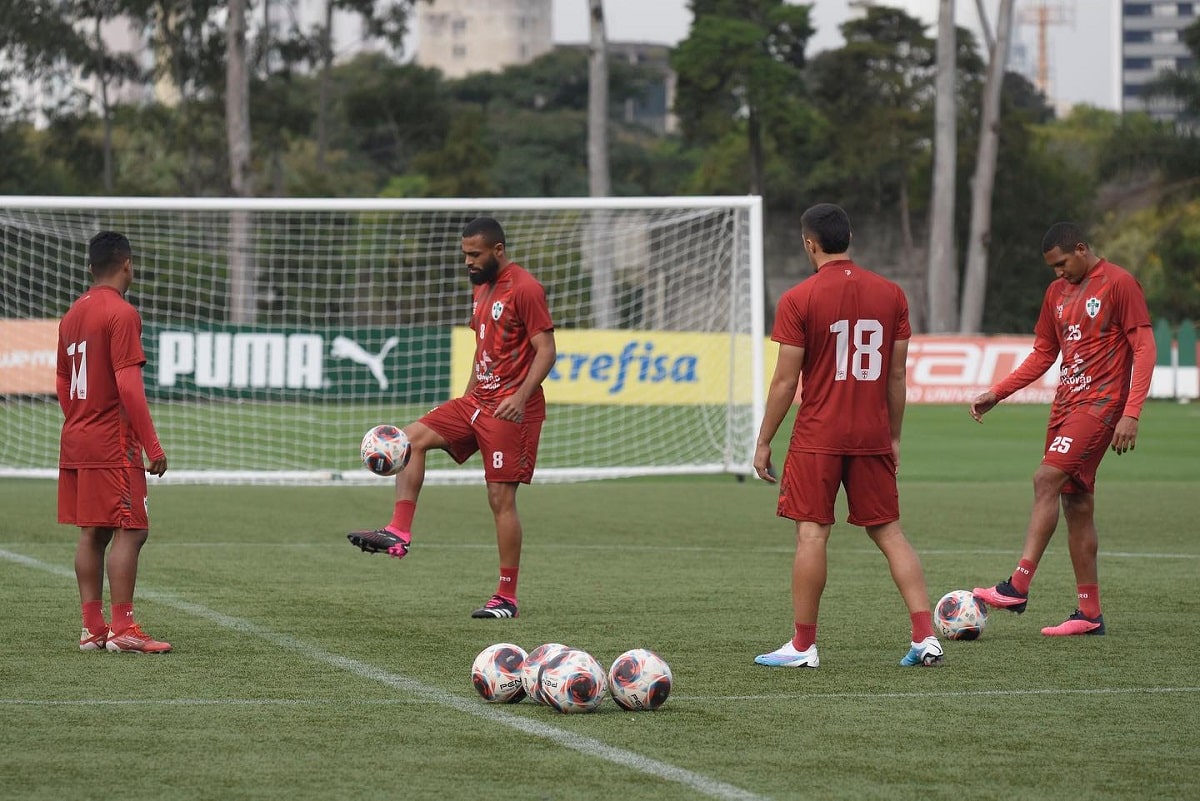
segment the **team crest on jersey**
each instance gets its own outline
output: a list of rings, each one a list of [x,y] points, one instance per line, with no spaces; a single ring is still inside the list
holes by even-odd
[[[1101,305],[1101,301],[1095,297],[1091,297],[1086,300],[1085,305],[1085,310],[1089,317],[1094,319],[1100,311]]]
[[[502,315],[504,307],[502,301],[496,301],[492,306],[491,311],[491,315],[494,320],[498,321]]]

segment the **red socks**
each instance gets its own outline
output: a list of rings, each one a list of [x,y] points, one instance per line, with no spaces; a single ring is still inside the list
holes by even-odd
[[[1027,559],[1021,559],[1018,564],[1017,568],[1013,571],[1010,582],[1014,588],[1021,593],[1027,594],[1035,572],[1037,568],[1037,564]]]
[[[792,646],[798,651],[805,651],[815,643],[816,636],[817,624],[807,624],[795,623],[795,635],[792,641]]]
[[[104,630],[107,626],[103,613],[103,607],[101,599],[82,603],[81,605],[82,613],[82,621],[83,627],[93,634],[98,634]]]
[[[1086,617],[1094,619],[1101,615],[1100,597],[1098,584],[1090,585],[1077,585],[1079,609]]]
[[[928,611],[911,613],[910,616],[912,629],[911,634],[911,641],[915,643],[920,643],[925,639],[934,635],[932,623],[932,612]]]
[[[112,606],[112,620],[110,628],[114,634],[118,634],[124,631],[135,623],[132,603],[114,604]]]
[[[398,534],[411,534],[412,523],[415,513],[416,501],[396,501],[394,508],[393,517],[387,528]]]
[[[495,594],[516,604],[517,597],[518,577],[519,567],[513,567],[509,568],[503,567],[499,568],[500,575],[497,589]]]

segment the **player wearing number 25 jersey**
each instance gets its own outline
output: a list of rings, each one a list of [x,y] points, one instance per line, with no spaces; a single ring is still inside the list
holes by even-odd
[[[850,523],[863,526],[885,556],[909,612],[912,630],[909,650],[900,663],[905,666],[940,664],[944,655],[934,632],[921,562],[900,527],[896,474],[906,389],[906,360],[910,331],[907,300],[899,286],[859,266],[848,258],[851,233],[847,214],[834,204],[820,204],[807,210],[800,220],[805,250],[817,274],[784,293],[779,302],[772,338],[780,347],[756,447],[755,468],[761,479],[775,481],[770,445],[791,404],[799,383],[802,389],[781,483],[777,514],[796,521],[797,545],[791,580],[795,636],[776,651],[755,657],[758,664],[782,667],[817,667],[816,636],[817,613],[826,578],[826,546],[834,520],[834,505],[840,487],[846,487]]]
[[[1141,409],[1149,390],[1156,352],[1145,296],[1133,275],[1094,254],[1075,223],[1057,223],[1046,232],[1042,245],[1044,259],[1058,277],[1047,289],[1036,327],[1033,353],[1011,374],[972,402],[969,412],[978,421],[999,402],[1043,375],[1061,353],[1060,380],[1049,418],[1043,459],[1034,476],[1035,499],[1021,558],[1010,578],[990,587],[975,588],[974,594],[987,604],[1020,613],[1025,610],[1033,575],[1057,526],[1060,503],[1066,518],[1079,605],[1063,624],[1042,629],[1046,636],[1103,635],[1105,630],[1100,604],[1097,566],[1098,538],[1094,522],[1094,492],[1097,469],[1108,448],[1122,454],[1134,448]]]

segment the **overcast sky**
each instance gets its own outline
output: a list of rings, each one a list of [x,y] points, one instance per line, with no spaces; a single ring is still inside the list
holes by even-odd
[[[1059,106],[1084,103],[1111,109],[1118,109],[1117,72],[1117,0],[1050,0],[1045,4],[1068,23],[1047,26],[1049,74],[1053,99]],[[688,0],[604,0],[607,34],[611,40],[659,42],[673,45],[687,36],[691,20]],[[839,26],[850,16],[849,0],[811,0],[816,33],[811,42],[810,54],[842,44]],[[588,39],[588,0],[554,0],[554,35],[557,42],[582,42]],[[879,4],[900,7],[929,23],[931,36],[935,32],[939,0],[891,0]],[[1031,77],[1037,57],[1037,26],[1032,24],[1014,24],[1014,38],[1023,48]],[[961,27],[980,29],[975,0],[956,0],[956,20]],[[989,13],[989,26],[994,32],[998,0],[984,0]],[[1034,9],[1032,2],[1017,2],[1017,20]],[[1009,66],[1014,70],[1021,65],[1014,63]]]

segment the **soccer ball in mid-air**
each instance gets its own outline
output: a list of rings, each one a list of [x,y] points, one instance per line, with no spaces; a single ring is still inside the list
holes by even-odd
[[[543,701],[561,713],[589,712],[595,709],[602,701],[607,688],[606,675],[600,664],[587,652],[576,649],[567,649],[545,662],[539,672],[540,691]]]
[[[631,711],[645,711],[657,709],[666,701],[672,688],[673,678],[669,665],[658,654],[646,649],[632,649],[620,655],[612,664],[608,673],[609,691],[614,701],[622,708]]]
[[[527,696],[536,703],[543,704],[547,702],[541,697],[539,683],[539,672],[543,664],[555,656],[567,650],[567,646],[557,643],[548,643],[539,646],[530,651],[525,659],[522,671],[524,687]]]
[[[484,700],[493,703],[515,703],[521,701],[526,694],[522,678],[522,669],[527,653],[519,646],[508,643],[499,643],[490,646],[479,653],[473,662],[471,676],[474,687]]]
[[[934,611],[935,626],[939,634],[951,640],[974,640],[980,637],[986,624],[988,616],[987,607],[968,590],[956,590],[947,593],[938,602]]]
[[[373,427],[363,437],[360,451],[362,460],[367,469],[379,476],[391,476],[400,472],[408,463],[411,453],[411,445],[405,432],[396,426],[384,424]]]

